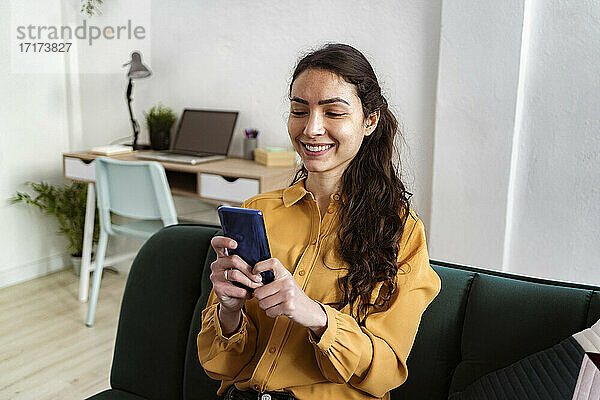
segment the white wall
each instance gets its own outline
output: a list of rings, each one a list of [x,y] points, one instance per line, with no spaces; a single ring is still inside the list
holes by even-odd
[[[11,5],[3,1],[0,5],[0,88],[0,197],[0,219],[3,227],[0,231],[0,287],[28,278],[32,278],[62,267],[64,262],[64,249],[66,241],[56,234],[58,226],[51,218],[43,216],[35,209],[18,205],[8,205],[8,198],[24,188],[23,183],[28,180],[58,183],[62,181],[62,172],[60,168],[60,152],[68,148],[66,101],[66,90],[64,74],[20,74],[11,72],[11,55],[14,50],[9,39],[11,35]],[[52,8],[47,13],[34,16],[36,21],[60,19],[60,9]]]
[[[600,10],[594,1],[568,2],[560,1],[512,0],[507,2],[478,2],[475,8],[472,2],[445,2],[443,6],[435,137],[430,256],[435,259],[488,267],[521,274],[600,285],[599,257],[600,253],[600,76]]]
[[[526,72],[524,78],[522,116],[519,127],[521,133],[517,152],[518,157],[514,180],[512,224],[509,234],[509,248],[504,261],[505,268],[509,271],[600,285],[600,34],[600,9],[597,2],[590,1],[568,2],[555,0],[551,1],[531,1],[529,25],[530,37]]]
[[[445,2],[443,8],[436,113],[431,231],[430,236],[431,258],[455,262],[492,267],[502,266],[505,221],[518,79],[523,15],[521,9],[523,0],[512,0],[500,2],[488,1],[478,2],[478,7],[467,1]]]

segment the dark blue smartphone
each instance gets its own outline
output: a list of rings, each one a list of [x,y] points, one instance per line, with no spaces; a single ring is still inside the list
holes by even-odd
[[[236,241],[238,246],[234,249],[227,249],[228,254],[232,255],[236,254],[252,267],[257,263],[271,258],[264,222],[263,215],[260,210],[237,207],[219,206],[218,212],[224,235]],[[262,280],[262,284],[268,284],[274,280],[274,274],[271,270],[261,272]],[[232,283],[253,293],[253,289],[246,286],[234,280]]]

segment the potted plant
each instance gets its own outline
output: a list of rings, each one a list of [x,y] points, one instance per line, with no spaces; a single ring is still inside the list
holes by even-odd
[[[80,11],[84,14],[86,14],[90,17],[102,14],[100,10],[99,5],[103,3],[103,0],[81,0],[81,7]]]
[[[152,149],[159,150],[164,150],[169,148],[170,136],[170,130],[177,118],[173,110],[160,104],[152,107],[148,112],[144,112],[147,127],[150,134],[150,141]]]
[[[30,182],[26,182],[36,193],[35,198],[27,193],[17,191],[17,195],[10,199],[11,204],[22,202],[35,206],[45,215],[54,215],[57,219],[59,226],[59,233],[63,234],[68,240],[67,250],[71,253],[71,259],[75,273],[79,275],[83,245],[83,240],[87,195],[87,185],[81,183],[73,182],[69,185],[54,185],[44,182],[38,183]],[[97,243],[99,236],[99,215],[96,211],[95,216],[93,238],[92,243]]]

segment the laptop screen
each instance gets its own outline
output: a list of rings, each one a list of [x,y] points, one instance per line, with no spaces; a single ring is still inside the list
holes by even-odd
[[[183,113],[180,120],[174,142],[171,150],[184,152],[203,153],[207,153],[219,155],[227,155],[238,113],[239,112],[199,110],[193,109],[184,109]]]

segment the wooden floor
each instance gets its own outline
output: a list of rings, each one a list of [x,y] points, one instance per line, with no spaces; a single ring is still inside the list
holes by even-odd
[[[84,399],[109,387],[109,377],[121,299],[127,276],[110,270],[104,270],[97,308],[94,327],[87,328],[84,323],[88,303],[80,303],[77,298],[79,280],[71,269],[64,269],[46,276],[12,286],[0,289],[0,399]]]

